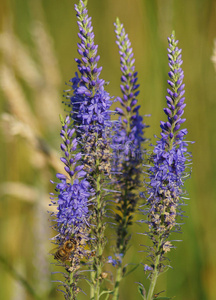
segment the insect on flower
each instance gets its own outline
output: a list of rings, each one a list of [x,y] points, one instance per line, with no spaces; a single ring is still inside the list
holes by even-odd
[[[57,251],[56,251],[54,255],[54,259],[59,260],[63,261],[61,262],[70,261],[70,257],[71,253],[75,251],[77,246],[77,241],[73,238],[70,239],[64,242],[64,244],[59,247]]]

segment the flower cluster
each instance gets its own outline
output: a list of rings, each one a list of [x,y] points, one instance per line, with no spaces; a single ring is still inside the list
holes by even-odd
[[[118,161],[119,157],[123,161],[133,160],[133,163],[137,162],[139,163],[141,159],[141,144],[144,140],[143,135],[143,128],[145,127],[143,123],[143,118],[140,116],[139,111],[140,105],[136,105],[138,101],[137,97],[139,94],[139,84],[137,84],[137,72],[135,72],[135,67],[134,65],[135,59],[133,59],[133,49],[131,48],[131,44],[123,26],[117,18],[115,25],[116,29],[117,44],[119,48],[120,60],[122,74],[121,79],[122,84],[120,85],[122,93],[122,97],[118,97],[117,99],[122,108],[118,107],[117,106],[116,111],[119,116],[119,120],[117,123],[115,130],[115,134],[113,140],[114,153],[117,155],[115,161]]]
[[[123,263],[130,239],[129,228],[133,223],[134,215],[137,209],[141,184],[142,167],[146,167],[143,156],[144,129],[145,125],[139,111],[138,98],[139,90],[138,77],[135,68],[131,44],[123,26],[117,18],[115,25],[115,30],[120,57],[121,73],[121,87],[122,96],[116,98],[116,102],[119,106],[114,110],[119,120],[111,120],[111,97],[105,89],[106,83],[100,77],[102,67],[98,67],[99,56],[97,52],[98,47],[94,42],[94,36],[92,24],[86,6],[88,0],[80,0],[75,7],[79,30],[78,52],[81,57],[75,59],[78,70],[70,81],[64,103],[68,109],[68,115],[64,120],[61,116],[62,129],[60,135],[62,139],[61,148],[64,156],[60,158],[64,166],[64,174],[56,174],[59,182],[55,183],[55,193],[51,193],[51,203],[58,208],[51,213],[57,235],[53,238],[59,247],[54,256],[66,270],[65,280],[62,284],[65,288],[65,299],[75,300],[79,291],[78,282],[81,278],[87,279],[90,286],[90,299],[99,299],[106,294],[107,299],[111,293],[114,300],[119,299],[119,290],[120,282],[126,274],[126,268]],[[154,290],[158,274],[164,270],[165,254],[174,246],[169,238],[172,231],[180,231],[180,225],[177,218],[184,216],[182,211],[184,188],[184,181],[187,176],[186,163],[190,161],[190,155],[187,150],[187,144],[185,140],[187,129],[180,129],[185,120],[183,116],[185,104],[181,51],[177,46],[178,42],[172,34],[169,40],[168,56],[170,70],[168,84],[167,107],[163,110],[167,116],[167,122],[161,122],[161,135],[152,151],[149,161],[145,183],[146,189],[143,193],[145,200],[140,212],[147,218],[141,222],[147,224],[149,229],[146,233],[154,244],[148,247],[149,253],[150,265],[144,264],[144,271],[149,273],[149,277],[151,281],[148,294],[140,282],[141,297],[146,300],[155,300]],[[108,217],[115,218],[116,239],[113,256],[104,257],[104,250],[108,239],[105,233],[109,221]],[[105,268],[105,263],[109,263],[116,268],[112,291],[105,288],[104,280],[112,280],[113,276],[109,276]],[[108,215],[108,204],[112,205],[112,215]],[[82,275],[87,267],[89,271],[89,277]]]
[[[58,232],[57,240],[58,240],[60,244],[66,239],[68,239],[72,236],[81,232],[87,223],[88,217],[88,200],[90,195],[89,190],[90,185],[85,178],[86,172],[82,170],[84,166],[81,163],[81,158],[82,154],[80,152],[76,153],[77,147],[77,138],[73,137],[76,130],[70,128],[71,119],[67,116],[65,120],[62,120],[62,124],[61,137],[63,141],[61,145],[61,149],[65,155],[61,159],[65,166],[65,170],[68,175],[58,173],[56,176],[61,182],[56,184],[56,191],[57,195],[51,194],[56,197],[51,197],[53,206],[57,204],[57,211],[53,215],[56,222],[55,228]]]
[[[107,201],[106,202],[108,192],[107,186],[111,176],[110,130],[111,128],[110,114],[111,98],[108,92],[105,91],[105,81],[99,78],[102,68],[97,66],[100,57],[96,54],[98,46],[94,44],[94,36],[92,24],[86,6],[86,2],[80,0],[78,5],[74,5],[78,22],[79,31],[78,36],[81,40],[78,44],[78,52],[82,58],[76,60],[78,71],[71,80],[71,88],[66,96],[67,100],[65,103],[68,107],[70,111],[70,118],[72,119],[80,151],[82,154],[82,161],[83,169],[86,173],[86,178],[90,186],[92,198],[89,223],[90,225],[89,233],[90,239],[90,247],[95,253],[92,264],[91,281],[91,297],[97,299],[99,292],[100,294],[101,276],[103,261],[103,250],[106,244],[105,231],[105,217]]]
[[[86,155],[83,159],[84,167],[89,177],[96,173],[97,159],[100,159],[99,171],[103,171],[106,175],[110,173],[109,153],[109,143],[110,113],[109,109],[111,105],[111,98],[108,92],[104,90],[105,81],[99,78],[102,68],[96,66],[100,58],[97,54],[97,50],[98,46],[94,44],[94,35],[90,17],[88,17],[88,12],[86,8],[86,4],[81,0],[78,5],[74,5],[77,15],[79,30],[78,37],[82,40],[78,44],[78,52],[81,56],[81,59],[75,59],[79,72],[79,76],[76,72],[76,76],[70,80],[72,90],[73,94],[71,97],[70,93],[66,96],[69,100],[64,103],[70,108],[70,116],[73,120],[76,133],[81,150]]]
[[[144,140],[143,135],[143,127],[144,129],[143,119],[139,113],[140,106],[135,105],[138,103],[137,97],[139,93],[139,84],[137,84],[137,73],[135,70],[133,55],[131,44],[123,26],[117,18],[115,25],[116,29],[117,44],[119,48],[120,60],[122,74],[121,79],[122,84],[121,85],[122,97],[117,98],[118,102],[122,108],[118,107],[116,109],[116,113],[120,116],[113,129],[114,133],[112,142],[113,154],[113,171],[116,173],[115,178],[115,184],[121,192],[121,194],[117,194],[116,199],[117,204],[115,217],[117,224],[117,239],[116,252],[124,255],[129,240],[128,231],[128,226],[132,224],[132,220],[138,198],[137,195],[137,189],[140,185],[140,180],[142,153],[142,149],[141,144]]]
[[[115,254],[115,258],[112,258],[112,256],[109,256],[108,259],[107,263],[109,263],[113,265],[114,268],[116,265],[120,265],[122,264],[122,260],[123,254],[121,253],[119,254]]]
[[[73,97],[69,96],[71,102],[66,104],[71,108],[71,115],[77,128],[77,133],[90,132],[95,131],[100,135],[104,130],[105,126],[109,126],[107,123],[110,117],[109,109],[111,105],[110,96],[104,89],[105,81],[99,78],[102,68],[102,67],[97,68],[97,63],[101,57],[97,53],[98,46],[94,44],[94,37],[93,28],[91,22],[91,17],[88,17],[88,12],[84,2],[80,1],[78,5],[74,5],[77,15],[79,30],[78,37],[82,40],[78,44],[78,52],[81,56],[81,59],[75,59],[79,72],[79,76],[76,72],[76,76],[69,81],[72,83]]]
[[[78,145],[76,136],[74,138],[75,129],[71,129],[71,121],[68,115],[65,119],[61,118],[62,128],[60,135],[63,141],[61,145],[61,149],[65,155],[61,159],[65,166],[64,167],[66,174],[56,174],[56,176],[60,181],[60,183],[51,182],[56,185],[55,189],[56,193],[51,193],[51,205],[57,206],[57,211],[50,213],[55,223],[53,227],[57,232],[55,239],[55,243],[58,244],[59,250],[55,253],[54,258],[59,260],[66,270],[68,272],[63,274],[67,282],[60,282],[65,288],[65,299],[71,299],[80,291],[77,285],[80,278],[79,270],[80,266],[80,260],[88,255],[87,251],[84,249],[84,245],[88,242],[88,229],[89,209],[88,209],[90,193],[90,185],[86,178],[86,173],[83,169],[84,167],[81,161],[82,154],[77,149]],[[64,262],[66,261],[70,261],[70,267]],[[69,249],[68,247],[64,245],[70,245]]]
[[[181,66],[182,62],[181,57],[181,51],[177,46],[178,42],[173,35],[168,40],[169,44],[168,53],[169,64],[170,70],[168,83],[170,87],[167,91],[169,96],[166,96],[168,108],[165,108],[164,111],[168,118],[167,122],[161,122],[161,137],[154,148],[153,153],[150,157],[151,166],[148,171],[149,177],[149,182],[147,182],[147,208],[143,211],[148,217],[147,223],[149,227],[149,236],[153,242],[154,248],[151,247],[152,273],[163,271],[163,267],[164,254],[169,251],[173,246],[171,242],[167,240],[173,230],[177,231],[181,230],[177,222],[177,217],[182,215],[181,205],[184,203],[182,199],[184,180],[187,176],[186,169],[186,162],[190,160],[190,156],[187,150],[187,143],[183,140],[188,130],[184,129],[180,129],[181,124],[186,121],[182,117],[184,110],[184,88],[183,79],[184,75]]]

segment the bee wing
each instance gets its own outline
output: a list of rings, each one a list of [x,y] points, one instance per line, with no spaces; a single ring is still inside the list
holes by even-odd
[[[50,256],[51,255],[55,255],[57,251],[59,248],[60,247],[56,247],[52,249],[49,251]]]

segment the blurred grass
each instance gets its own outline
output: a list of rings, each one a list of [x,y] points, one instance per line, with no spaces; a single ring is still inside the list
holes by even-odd
[[[54,292],[55,285],[51,284],[49,275],[54,266],[45,262],[53,260],[46,254],[50,248],[49,239],[52,235],[46,221],[48,217],[45,212],[47,207],[49,190],[53,190],[48,180],[54,178],[55,170],[62,167],[58,165],[59,123],[58,114],[63,113],[62,92],[65,87],[64,82],[73,77],[76,66],[73,58],[77,56],[76,44],[78,40],[74,5],[77,1],[72,0],[52,1],[2,0],[0,4],[1,33],[0,46],[1,71],[0,108],[2,113],[6,112],[12,115],[4,115],[0,135],[1,147],[0,224],[1,228],[0,241],[0,253],[17,272],[22,275],[43,299],[62,299],[64,295]],[[214,300],[216,292],[216,241],[215,236],[216,200],[216,161],[215,157],[216,137],[216,73],[211,58],[213,51],[213,41],[216,36],[216,2],[212,0],[150,0],[126,0],[89,1],[89,13],[92,17],[96,41],[99,45],[100,63],[103,67],[102,75],[105,80],[111,82],[107,90],[113,95],[119,95],[120,72],[118,52],[113,31],[113,24],[117,16],[123,22],[131,40],[135,55],[141,93],[139,99],[143,114],[153,114],[145,121],[151,126],[146,132],[147,138],[160,133],[159,121],[165,118],[162,110],[165,104],[166,82],[168,69],[166,52],[167,38],[174,28],[183,54],[186,90],[186,125],[189,131],[188,139],[197,142],[189,148],[193,153],[193,170],[192,177],[187,183],[187,189],[191,198],[186,209],[189,218],[186,218],[182,236],[183,241],[170,255],[173,268],[160,278],[157,291],[166,289],[169,296],[176,295],[176,300]],[[0,269],[0,299],[33,299],[1,264]],[[126,278],[122,288],[122,299],[138,299],[135,280],[148,284],[140,267],[131,275]],[[146,242],[134,233],[133,241],[128,257],[134,257],[137,263],[142,256],[134,246]],[[11,36],[7,43],[4,38],[6,33]],[[9,40],[12,44],[5,48]],[[24,46],[24,53],[19,46]],[[136,226],[133,233],[139,230]]]

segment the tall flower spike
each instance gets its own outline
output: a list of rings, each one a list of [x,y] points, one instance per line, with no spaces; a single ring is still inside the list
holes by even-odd
[[[97,68],[97,63],[101,57],[97,53],[98,46],[94,44],[94,35],[90,17],[88,17],[88,12],[86,6],[83,1],[80,1],[78,5],[74,5],[77,15],[79,30],[78,36],[81,40],[78,44],[78,53],[81,55],[81,59],[75,59],[79,72],[79,76],[76,72],[76,76],[70,80],[72,83],[73,96],[66,96],[70,99],[70,103],[65,102],[71,109],[71,113],[74,120],[74,124],[78,127],[80,134],[90,131],[94,131],[100,134],[109,123],[106,122],[110,120],[110,112],[108,111],[111,105],[110,96],[104,89],[105,81],[99,78],[102,68],[102,67]]]
[[[71,79],[73,95],[69,94],[65,97],[71,100],[64,102],[69,108],[71,112],[71,117],[74,121],[77,137],[82,149],[82,153],[85,153],[85,168],[90,178],[95,172],[96,158],[100,155],[101,161],[99,168],[102,171],[106,174],[110,174],[109,151],[109,129],[111,125],[110,118],[110,111],[109,109],[112,103],[110,96],[104,89],[105,81],[99,78],[102,67],[96,67],[100,57],[97,54],[97,50],[98,46],[94,44],[94,35],[90,16],[89,18],[86,4],[81,0],[78,5],[75,5],[75,9],[77,14],[79,30],[78,37],[82,40],[78,44],[78,52],[81,56],[81,59],[75,59],[80,74],[76,73],[75,77]]]
[[[122,193],[116,193],[115,220],[117,229],[117,238],[115,250],[115,255],[124,257],[127,250],[128,243],[130,239],[129,226],[132,225],[133,217],[138,199],[138,193],[137,191],[140,186],[141,163],[142,157],[142,149],[141,145],[144,140],[143,135],[144,124],[142,123],[143,119],[139,114],[139,110],[140,106],[137,106],[137,97],[139,93],[137,81],[137,72],[135,72],[133,53],[130,42],[123,26],[117,18],[115,25],[116,30],[117,44],[119,48],[121,70],[122,72],[121,83],[122,98],[118,97],[118,102],[122,108],[118,107],[116,109],[116,113],[120,116],[114,127],[113,144],[112,142],[113,154],[113,164],[112,169],[115,173],[115,184]],[[117,273],[114,294],[114,299],[118,299],[119,287],[119,283],[122,278],[122,259],[119,259],[117,266]]]
[[[111,156],[109,146],[109,139],[111,123],[110,118],[110,113],[111,99],[108,93],[104,90],[105,81],[99,78],[102,68],[97,66],[100,57],[96,54],[98,46],[94,44],[94,35],[90,17],[88,17],[88,12],[86,6],[86,2],[80,1],[75,7],[76,13],[78,21],[80,42],[78,44],[78,52],[82,58],[76,59],[78,70],[75,77],[71,79],[71,89],[69,92],[73,92],[72,96],[68,93],[66,98],[70,100],[65,102],[69,108],[71,117],[74,121],[74,125],[76,129],[77,140],[83,156],[82,161],[84,166],[83,170],[87,172],[87,179],[90,185],[94,195],[94,199],[91,206],[91,210],[89,222],[91,226],[91,246],[95,253],[93,260],[93,265],[91,275],[91,298],[98,299],[100,292],[100,286],[102,282],[103,255],[103,251],[106,242],[105,235],[105,218],[107,200],[106,196],[109,191],[106,188],[109,180],[111,168],[110,160]]]
[[[154,289],[158,275],[164,270],[165,266],[164,262],[166,253],[174,247],[170,239],[170,234],[174,231],[180,231],[180,225],[177,221],[177,216],[182,217],[183,213],[180,207],[184,204],[183,197],[183,190],[184,182],[187,176],[186,167],[186,162],[190,161],[190,155],[187,151],[187,144],[184,140],[187,130],[179,127],[186,121],[182,117],[184,110],[184,88],[183,79],[184,75],[181,67],[182,63],[181,56],[181,49],[177,48],[178,40],[176,42],[174,32],[168,40],[169,45],[168,52],[169,65],[170,69],[168,74],[170,78],[167,82],[171,88],[167,89],[168,95],[166,98],[168,107],[163,109],[168,118],[167,122],[161,122],[161,137],[157,142],[150,159],[151,166],[148,171],[149,179],[147,183],[146,208],[142,211],[148,218],[146,222],[149,228],[148,235],[152,241],[153,246],[149,248],[149,257],[151,262],[151,266],[145,265],[145,270],[150,272],[150,276],[151,282],[148,294],[146,300],[152,300]]]
[[[64,274],[65,280],[62,284],[65,288],[66,292],[64,291],[65,299],[75,299],[76,295],[79,291],[77,284],[80,278],[79,270],[80,266],[80,260],[88,255],[87,251],[84,250],[84,246],[88,239],[88,234],[87,236],[89,214],[88,205],[90,193],[89,192],[90,184],[85,178],[86,173],[83,169],[81,158],[82,154],[77,151],[77,138],[74,137],[75,129],[71,129],[71,121],[68,115],[64,121],[61,117],[62,129],[60,134],[63,141],[61,145],[61,149],[65,155],[61,159],[65,166],[65,170],[68,175],[58,173],[56,176],[60,181],[60,183],[54,183],[56,186],[55,190],[56,194],[51,194],[52,205],[57,206],[56,212],[51,213],[54,223],[53,227],[58,233],[55,238],[55,242],[59,247],[54,256],[54,258],[59,260],[67,273]],[[70,261],[69,266],[64,262]]]

